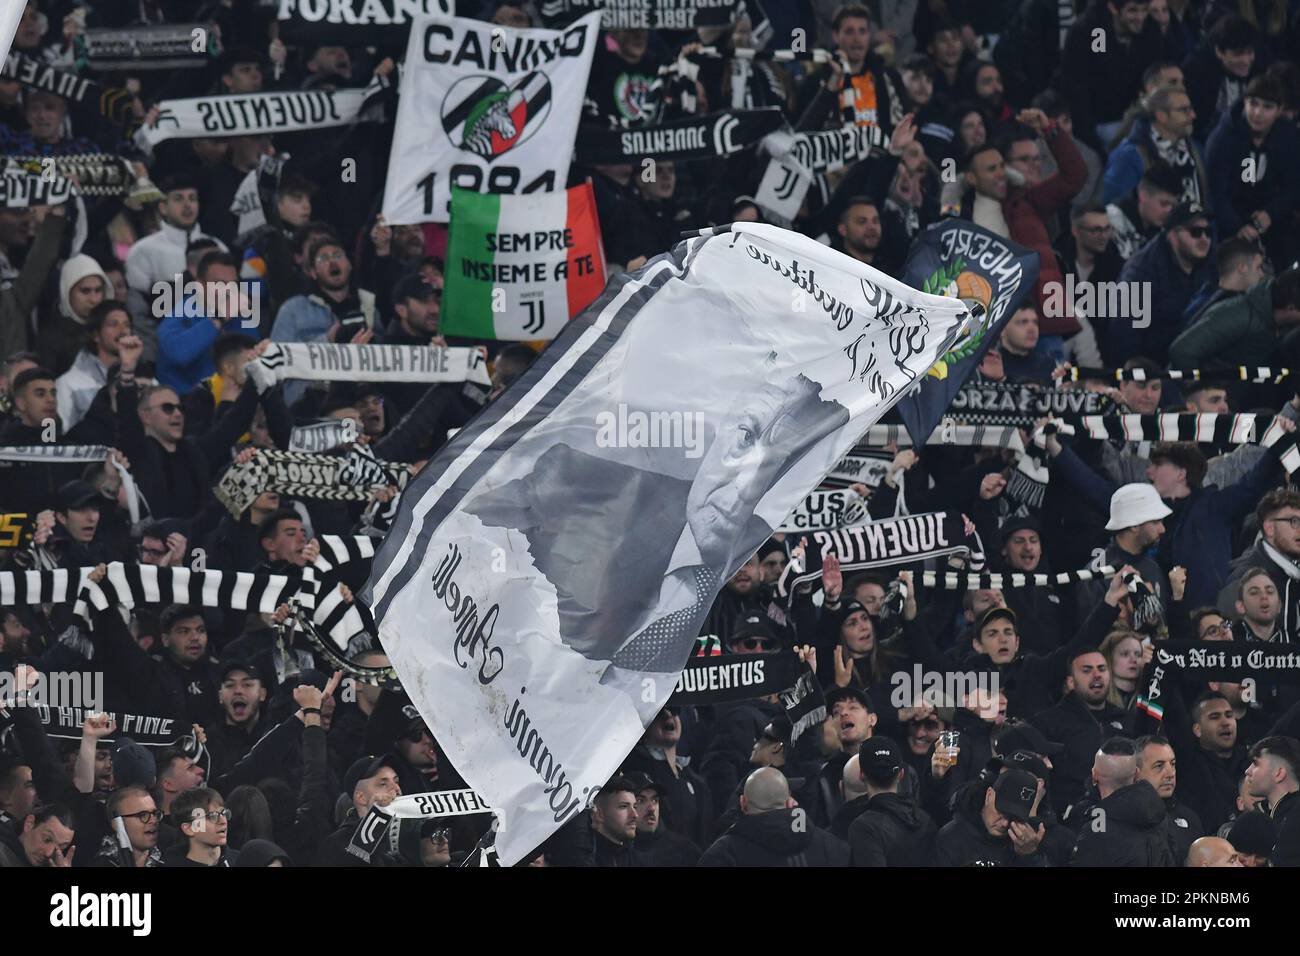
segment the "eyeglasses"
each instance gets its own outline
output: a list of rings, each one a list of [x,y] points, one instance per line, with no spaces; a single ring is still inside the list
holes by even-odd
[[[1186,227],[1188,233],[1192,238],[1199,239],[1205,238],[1210,235],[1210,231],[1208,227]]]
[[[1205,627],[1202,633],[1202,637],[1217,634],[1224,634],[1230,632],[1230,625],[1225,622],[1221,622]]]
[[[169,402],[163,402],[152,406],[152,410],[161,410],[164,414],[169,416],[177,413],[183,410],[180,404]]]
[[[755,650],[768,651],[775,648],[775,643],[765,638],[758,637],[738,638],[729,643],[733,648],[738,646],[748,650]]]
[[[232,818],[233,814],[228,808],[223,808],[218,810],[207,811],[204,815],[208,821],[214,823],[221,819],[228,821]]]
[[[154,810],[143,810],[135,813],[127,814],[119,814],[124,819],[133,819],[145,824],[160,820],[163,816],[162,811],[156,809]]]
[[[1292,530],[1300,531],[1300,516],[1293,516],[1284,517],[1274,517],[1266,520],[1276,522],[1280,522],[1288,524]]]
[[[427,839],[435,843],[446,842],[449,838],[450,832],[450,828],[443,827],[430,831],[427,835]]]

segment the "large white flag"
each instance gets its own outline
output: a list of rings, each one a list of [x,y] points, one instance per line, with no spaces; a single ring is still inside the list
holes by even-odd
[[[451,185],[474,191],[513,195],[564,190],[600,22],[599,12],[588,14],[563,30],[515,29],[463,18],[424,15],[413,20],[401,81],[398,111],[383,201],[383,215],[389,223],[448,222]]]
[[[618,766],[671,694],[716,592],[883,413],[941,356],[970,318],[963,301],[924,294],[812,240],[775,227],[747,223],[686,241],[634,274],[618,276],[586,311],[572,320],[526,374],[460,432],[410,485],[361,598],[375,616],[380,637],[406,689],[465,781],[507,817],[496,838],[502,862],[512,865],[580,811]]]

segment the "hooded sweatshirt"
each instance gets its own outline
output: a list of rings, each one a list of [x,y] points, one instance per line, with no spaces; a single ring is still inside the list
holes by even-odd
[[[796,809],[781,809],[745,815],[706,850],[698,866],[749,867],[804,867],[847,866],[849,858],[848,845],[821,829],[812,825],[804,814],[796,818]]]
[[[73,287],[87,277],[97,276],[103,281],[106,297],[112,294],[112,283],[95,258],[85,254],[79,254],[70,258],[63,264],[59,278],[59,304],[56,316],[46,324],[38,340],[38,351],[42,364],[58,374],[70,368],[84,344],[85,318],[75,315],[70,302],[70,293]]]

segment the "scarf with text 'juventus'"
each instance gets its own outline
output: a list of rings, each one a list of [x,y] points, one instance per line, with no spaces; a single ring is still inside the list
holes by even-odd
[[[823,531],[812,531],[803,561],[792,558],[778,582],[778,593],[782,598],[790,595],[798,586],[821,580],[824,558],[830,554],[837,557],[844,572],[921,562],[928,559],[957,555],[969,556],[974,566],[982,568],[984,560],[983,546],[977,533],[967,535],[962,515],[950,511],[909,515],[877,521],[860,527]]]
[[[376,853],[399,854],[399,837],[402,827],[392,825],[397,821],[404,819],[428,820],[492,812],[485,800],[471,789],[462,789],[401,796],[384,806],[374,805],[358,826],[345,851],[368,863]]]

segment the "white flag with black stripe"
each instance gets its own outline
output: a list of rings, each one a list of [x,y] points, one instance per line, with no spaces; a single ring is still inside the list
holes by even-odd
[[[939,358],[969,317],[961,300],[926,295],[806,237],[767,225],[745,223],[682,243],[635,274],[616,277],[592,306],[571,321],[523,377],[458,433],[409,486],[359,599],[371,610],[388,657],[453,765],[486,801],[510,814],[496,842],[503,865],[512,866],[583,808],[623,759],[670,696],[717,591],[882,414]]]

